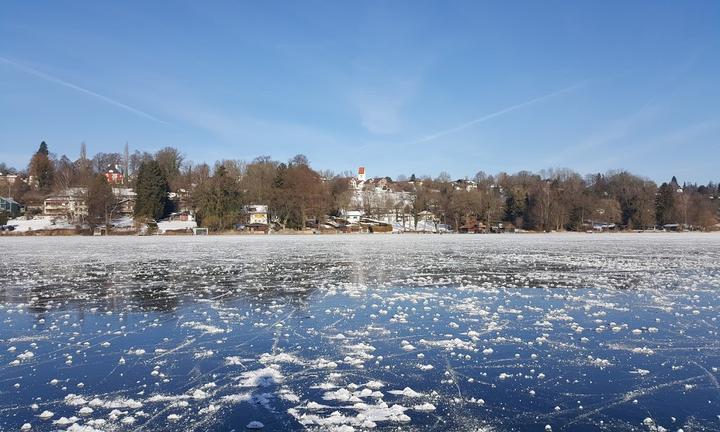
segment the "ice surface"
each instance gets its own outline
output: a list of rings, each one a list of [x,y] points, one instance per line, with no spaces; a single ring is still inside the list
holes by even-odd
[[[431,235],[406,235],[215,237],[6,237],[0,243],[0,430],[66,431],[176,431],[241,430],[252,425],[268,430],[436,430],[487,431],[720,430],[719,338],[720,236],[699,234]]]

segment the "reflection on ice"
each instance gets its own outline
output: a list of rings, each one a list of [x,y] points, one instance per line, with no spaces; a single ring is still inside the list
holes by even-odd
[[[718,333],[720,237],[711,235],[643,235],[411,236],[135,238],[7,238],[3,243],[0,282],[0,430],[76,431],[231,430],[355,430],[372,429],[525,431],[558,430],[720,430],[720,339]]]

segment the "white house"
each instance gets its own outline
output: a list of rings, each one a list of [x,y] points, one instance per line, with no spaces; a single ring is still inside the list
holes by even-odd
[[[244,207],[244,211],[248,216],[248,225],[256,225],[258,224],[263,225],[268,225],[268,205],[260,205],[252,204]]]
[[[342,212],[342,218],[346,220],[350,223],[359,223],[363,215],[363,212],[359,210],[346,210]]]
[[[88,215],[88,208],[84,197],[75,196],[68,194],[57,196],[52,196],[45,199],[43,205],[43,214],[47,216],[60,217],[65,217],[73,221],[80,221]]]

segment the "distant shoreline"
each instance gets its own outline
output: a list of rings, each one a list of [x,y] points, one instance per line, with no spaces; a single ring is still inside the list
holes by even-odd
[[[609,236],[633,234],[664,235],[693,234],[715,234],[720,235],[720,230],[710,231],[666,231],[654,230],[640,231],[636,230],[595,232],[563,231],[544,232],[536,231],[527,231],[511,233],[487,233],[483,234],[467,233],[457,233],[407,232],[393,233],[389,232],[369,233],[360,233],[297,231],[285,231],[271,232],[266,234],[262,233],[237,232],[229,231],[210,233],[206,235],[194,235],[190,232],[169,232],[161,234],[148,234],[142,235],[136,232],[116,232],[100,236],[94,235],[90,232],[67,232],[68,230],[41,230],[23,232],[0,232],[0,238],[5,237],[203,237],[207,236],[218,237],[265,237],[288,236],[403,236],[421,236],[425,235],[432,236],[440,235],[444,236],[451,235],[467,237],[523,236],[528,235],[545,236],[568,235],[605,235]]]

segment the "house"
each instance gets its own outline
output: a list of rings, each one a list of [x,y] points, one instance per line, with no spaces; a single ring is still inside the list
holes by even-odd
[[[389,211],[380,213],[373,215],[374,219],[384,223],[393,224],[399,223],[403,225],[411,226],[414,221],[414,217],[411,213],[399,210]]]
[[[359,167],[357,175],[354,177],[350,178],[350,189],[357,191],[361,191],[364,187],[366,180],[366,174],[365,167]]]
[[[12,217],[16,217],[25,211],[22,205],[15,201],[11,198],[7,197],[7,198],[0,197],[0,212],[7,212]]]
[[[123,184],[124,180],[124,174],[123,170],[119,165],[115,164],[110,164],[106,170],[105,175],[106,179],[109,184]]]
[[[487,228],[485,224],[473,218],[468,218],[464,224],[458,227],[458,232],[463,233],[475,233],[475,234],[487,232]]]
[[[9,186],[14,184],[19,178],[19,176],[15,174],[4,174],[0,173],[0,185],[5,185]]]
[[[593,231],[597,231],[601,232],[613,230],[617,228],[616,224],[603,221],[598,221],[590,220],[585,222],[585,225],[591,226]]]
[[[492,233],[503,233],[508,232],[513,233],[518,231],[513,225],[513,224],[506,222],[505,223],[501,222],[497,222],[490,225],[489,230]]]
[[[265,233],[269,233],[269,227],[268,206],[266,205],[251,204],[243,207],[244,219],[243,223],[237,224],[236,229],[250,232]]]
[[[85,199],[79,196],[65,195],[60,196],[53,196],[45,199],[43,205],[43,214],[47,216],[60,217],[65,217],[73,221],[80,221],[88,216],[88,208]]]
[[[341,217],[347,221],[349,223],[354,224],[359,223],[363,215],[363,212],[359,210],[346,210],[342,212]]]
[[[454,182],[453,181],[453,186],[454,190],[464,190],[469,192],[469,191],[477,189],[477,183],[471,180],[463,179],[459,179]]]
[[[57,217],[64,217],[73,222],[82,222],[88,215],[88,208],[86,200],[87,192],[87,188],[72,187],[67,189],[59,195],[51,196],[47,198],[43,201],[42,213],[46,216]]]
[[[134,208],[136,201],[136,197],[137,195],[132,188],[119,187],[121,188],[112,188],[113,194],[116,200],[116,206],[113,212],[113,215],[128,216],[132,216],[134,213]]]
[[[435,216],[432,212],[426,210],[418,213],[416,218],[418,222],[433,222],[437,221]]]
[[[186,211],[182,211],[182,212],[171,213],[168,218],[168,220],[173,221],[181,221],[185,222],[190,221],[195,221],[194,217],[190,212]]]
[[[373,190],[377,192],[390,190],[390,181],[388,181],[388,178],[383,177],[379,178],[374,178],[366,182],[372,187]]]
[[[268,225],[268,205],[259,205],[253,204],[251,205],[247,205],[244,207],[244,211],[247,215],[247,221],[248,225],[256,225],[254,224]]]
[[[78,187],[67,188],[62,194],[49,197],[44,200],[42,211],[44,215],[56,217],[65,217],[74,222],[81,222],[88,214],[88,209],[86,201],[87,189]],[[136,200],[136,194],[132,188],[113,187],[112,192],[115,198],[115,202],[110,214],[111,218],[118,216],[132,216],[134,212],[134,208]]]
[[[193,210],[193,204],[191,195],[189,191],[185,189],[181,188],[173,192],[172,191],[167,193],[168,199],[172,200],[173,207],[176,211],[181,212],[189,212]]]

